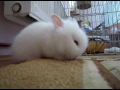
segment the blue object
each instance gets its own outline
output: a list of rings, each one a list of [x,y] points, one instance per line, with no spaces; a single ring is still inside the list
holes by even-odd
[[[92,30],[92,29],[89,25],[85,24],[83,28],[85,29],[83,30]]]

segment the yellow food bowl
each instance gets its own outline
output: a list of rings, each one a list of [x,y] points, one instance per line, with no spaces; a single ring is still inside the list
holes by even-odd
[[[108,42],[102,39],[100,37],[99,40],[95,40],[95,38],[93,38],[92,40],[89,40],[89,44],[86,50],[86,52],[87,54],[93,54],[93,53],[103,53],[104,52],[104,50],[107,46],[108,45]],[[98,39],[98,38],[97,39]]]

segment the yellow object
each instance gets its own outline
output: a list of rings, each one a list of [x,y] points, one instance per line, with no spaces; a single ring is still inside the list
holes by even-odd
[[[96,50],[94,51],[99,52],[101,51],[102,48],[103,50],[102,46],[103,48],[104,42],[97,42],[96,46]]]
[[[86,49],[86,53],[93,53],[95,49],[96,45],[96,42],[94,41],[90,41],[89,44],[88,48]]]
[[[85,24],[90,25],[89,21],[84,21],[81,23],[81,27],[82,25],[84,28]]]
[[[100,50],[98,51],[103,52],[104,52],[104,50],[108,45],[108,43],[104,43]]]
[[[90,40],[88,48],[86,49],[86,53],[90,54],[97,53],[95,52],[100,53],[104,52],[104,50],[107,46],[108,44],[105,42],[91,41]]]

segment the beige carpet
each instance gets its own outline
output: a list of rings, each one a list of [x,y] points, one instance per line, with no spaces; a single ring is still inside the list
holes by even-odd
[[[78,88],[84,88],[82,87],[83,82],[82,78],[81,78],[83,74],[82,73],[82,61],[59,61],[48,59],[40,59],[42,60],[37,59],[39,60],[34,60],[27,62],[21,63],[16,65],[14,64],[10,65],[0,68],[0,88],[10,88],[27,89],[29,88],[34,89],[39,88],[56,89],[64,89],[71,88],[69,89]]]
[[[118,55],[103,55],[99,56],[82,56],[79,60],[69,61],[61,61],[49,59],[38,59],[18,64],[13,64],[6,66],[0,68],[0,89],[6,89],[4,88],[12,89],[16,88],[17,89],[59,89],[113,89],[120,89],[120,56]]]

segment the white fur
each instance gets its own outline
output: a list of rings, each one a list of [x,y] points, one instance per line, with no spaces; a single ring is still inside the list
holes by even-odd
[[[63,20],[58,16],[56,15],[63,23],[62,27],[58,25],[58,27],[56,27],[56,21],[53,20],[54,23],[48,22],[36,22],[24,28],[15,38],[11,48],[14,59],[21,60],[29,60],[38,58],[42,58],[43,56],[48,58],[59,59],[74,59],[78,56],[82,55],[83,53],[86,49],[88,45],[88,38],[85,32],[81,30],[78,24],[75,20],[68,20],[70,19]],[[79,46],[78,46],[74,43],[74,39],[78,41],[79,42]],[[59,20],[58,21],[59,23]]]

